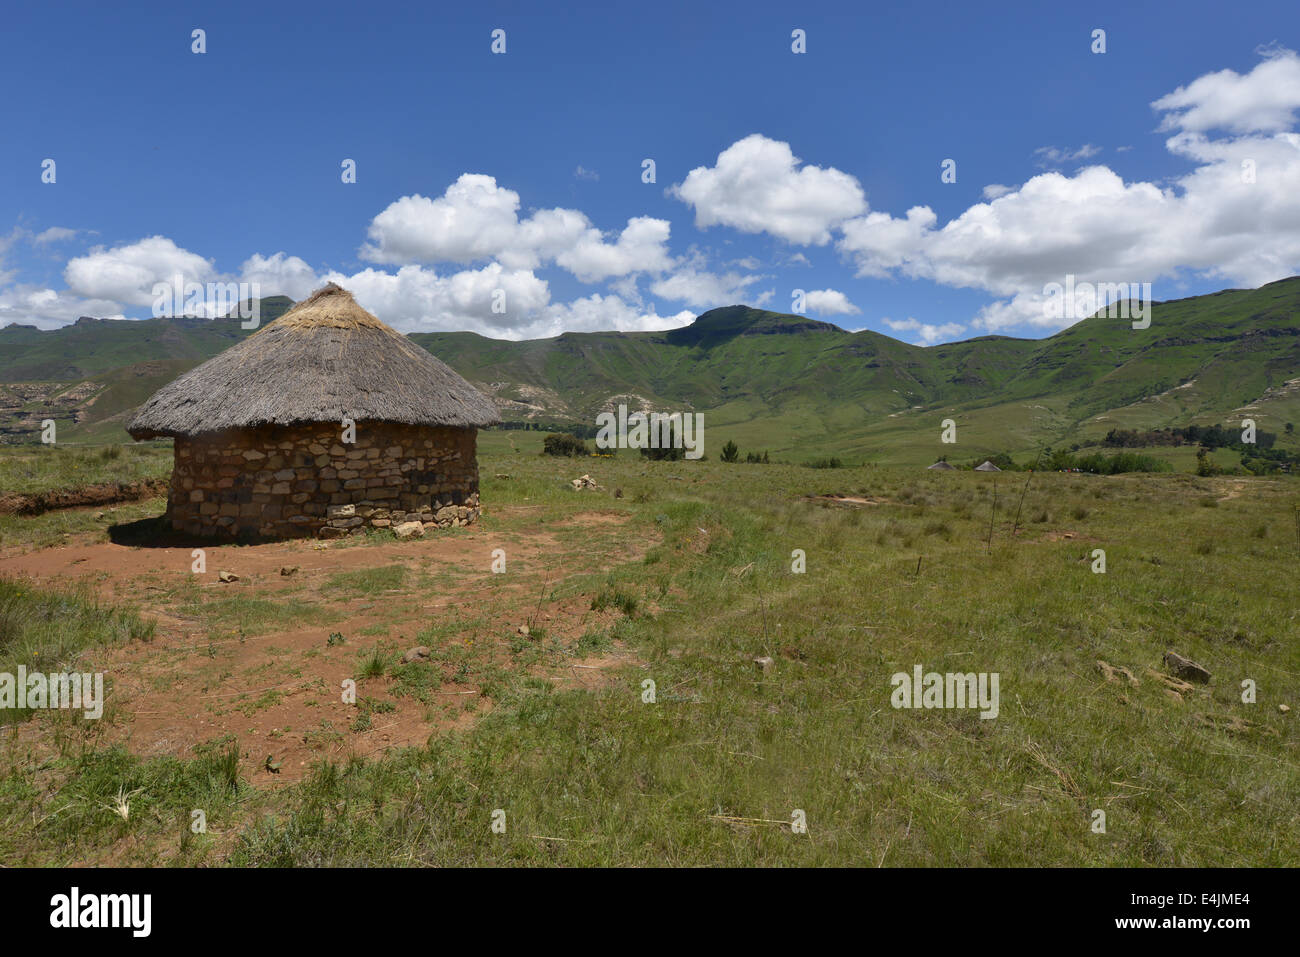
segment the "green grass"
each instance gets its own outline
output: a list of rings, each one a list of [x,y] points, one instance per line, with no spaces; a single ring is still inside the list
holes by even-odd
[[[408,697],[430,702],[447,682],[474,688],[494,703],[462,730],[434,733],[426,746],[319,763],[305,780],[268,791],[228,785],[205,793],[210,758],[138,760],[85,741],[40,770],[9,744],[0,755],[0,862],[23,863],[112,860],[276,866],[505,864],[588,865],[1294,866],[1300,863],[1300,768],[1295,601],[1297,479],[1207,479],[1185,474],[1099,476],[1038,472],[1025,491],[1018,535],[1011,534],[1027,474],[999,476],[990,548],[994,476],[866,466],[833,469],[645,461],[629,455],[583,465],[606,490],[578,493],[566,486],[574,465],[539,457],[518,433],[519,453],[486,446],[481,464],[485,532],[503,528],[496,510],[518,506],[560,546],[541,562],[553,580],[541,604],[584,597],[613,620],[585,629],[570,651],[581,658],[622,648],[630,657],[598,691],[564,690],[527,669],[554,650],[548,635],[535,644],[488,639],[473,607],[441,615],[399,646],[360,644],[353,667],[362,684],[356,731],[379,725],[376,703]],[[982,721],[975,711],[894,710],[890,677],[920,664],[925,670],[999,673],[1000,716]],[[565,520],[591,510],[626,513],[628,535],[660,537],[642,562],[610,558],[599,574],[556,576],[567,549],[582,548],[581,528]],[[1212,683],[1175,702],[1149,673],[1172,648],[1210,668]],[[397,564],[346,572],[327,584],[345,595],[378,595],[415,584]],[[227,595],[181,608],[210,626],[255,625],[273,610]],[[180,846],[179,808],[208,800],[227,840]],[[127,830],[94,806],[140,786],[148,808]],[[869,498],[880,505],[824,508],[802,497],[830,492]],[[1106,682],[1096,660],[1132,670],[1137,687]],[[431,647],[431,660],[400,666],[396,655],[416,642]],[[796,808],[807,813],[808,835],[764,821],[788,821]],[[304,606],[264,627],[300,628]],[[1258,704],[1241,702],[1241,681],[1257,682]],[[491,833],[491,813],[506,810],[507,834]],[[1091,832],[1094,810],[1107,812],[1106,834]],[[1096,548],[1106,550],[1106,574],[1090,570]],[[805,552],[807,572],[792,572],[793,550]],[[484,592],[504,585],[480,567]],[[654,681],[656,703],[644,703],[644,681]],[[776,663],[764,673],[752,661],[762,655]]]
[[[0,673],[16,674],[19,664],[29,671],[45,673],[79,671],[82,653],[93,646],[131,641],[149,641],[154,635],[155,623],[132,610],[107,604],[85,588],[64,592],[35,587],[26,582],[0,577]],[[0,725],[27,719],[32,713],[31,709],[0,708]]]
[[[394,564],[340,573],[331,576],[323,586],[323,590],[335,596],[349,597],[372,596],[399,589],[407,578],[408,570],[404,565]]]
[[[128,483],[149,479],[167,479],[171,474],[172,456],[170,443],[148,443],[137,446],[116,444],[96,448],[71,445],[29,445],[0,448],[0,489],[4,492],[29,493],[74,488],[85,485],[113,483]]]

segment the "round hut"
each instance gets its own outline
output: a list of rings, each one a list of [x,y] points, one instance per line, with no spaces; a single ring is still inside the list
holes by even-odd
[[[272,323],[160,389],[138,411],[126,430],[136,439],[174,437],[174,465],[166,513],[174,530],[196,536],[277,538],[309,536],[336,537],[360,527],[386,527],[413,521],[444,527],[471,523],[479,514],[476,430],[499,421],[496,405],[445,364],[359,306],[350,293],[331,282]]]

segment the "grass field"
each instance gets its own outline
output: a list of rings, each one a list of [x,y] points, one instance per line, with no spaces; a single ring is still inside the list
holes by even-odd
[[[0,864],[336,865],[605,864],[619,865],[1274,866],[1300,864],[1300,731],[1300,669],[1296,479],[1136,475],[938,473],[899,467],[832,469],[610,458],[558,460],[540,456],[537,433],[493,432],[481,438],[483,521],[413,543],[376,533],[319,548],[308,542],[208,549],[206,571],[192,573],[189,551],[111,545],[112,525],[160,515],[162,499],[120,507],[109,521],[77,509],[0,521],[0,668],[105,670],[110,704],[98,723],[64,712],[0,712]],[[999,674],[1000,711],[894,709],[891,675],[923,670]],[[1212,671],[1210,684],[1175,690],[1160,674],[1171,649]],[[0,459],[0,473],[34,486],[67,482],[67,462],[42,475],[27,463]],[[147,453],[124,461],[152,476],[160,461]],[[602,487],[575,493],[568,481],[585,472]],[[346,679],[358,683],[355,705],[339,700]],[[490,570],[495,548],[505,551],[505,573]],[[1243,681],[1255,682],[1256,701],[1243,702]]]

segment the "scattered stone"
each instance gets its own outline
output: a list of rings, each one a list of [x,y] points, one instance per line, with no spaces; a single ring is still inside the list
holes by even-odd
[[[495,475],[495,479],[506,480],[512,479],[509,474],[501,473],[496,473]]]
[[[524,637],[529,637],[531,633],[530,627],[526,624],[520,626],[517,630],[518,634]]]
[[[106,512],[100,511],[95,514],[96,520],[104,520]]]
[[[761,656],[753,659],[753,663],[764,673],[770,672],[774,666],[774,660],[769,656]]]
[[[393,531],[396,537],[403,540],[415,537],[423,537],[424,533],[424,527],[422,523],[418,521],[408,521],[393,526]]]
[[[225,571],[220,571],[218,577],[220,582],[227,583],[232,583],[240,580],[238,576],[232,573]]]
[[[1170,651],[1165,654],[1163,660],[1165,665],[1173,675],[1186,681],[1205,684],[1211,680],[1211,673],[1201,665],[1175,652]]]
[[[1139,682],[1130,670],[1121,666],[1114,666],[1103,660],[1097,659],[1097,668],[1103,675],[1108,683],[1126,683],[1133,687],[1139,686]]]
[[[417,646],[407,651],[401,659],[403,664],[409,664],[417,660],[430,657],[430,649],[426,646]]]
[[[1191,684],[1169,675],[1158,672],[1153,669],[1147,669],[1148,675],[1162,685],[1167,695],[1176,700],[1181,702],[1184,695],[1191,695],[1195,690]]]
[[[575,490],[581,490],[587,488],[601,488],[589,475],[584,474],[580,477],[571,481],[571,483]]]
[[[289,577],[295,574],[299,570],[299,566],[282,566],[280,570],[280,575],[284,577]]]
[[[1289,705],[1285,704],[1278,704],[1278,711],[1283,714],[1289,713],[1291,709]]]

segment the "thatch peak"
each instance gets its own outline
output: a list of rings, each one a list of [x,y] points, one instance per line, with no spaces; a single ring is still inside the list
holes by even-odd
[[[496,405],[444,363],[364,310],[348,291],[330,282],[262,329],[160,389],[138,411],[126,430],[137,440],[166,435],[184,437],[236,429],[341,421],[345,417],[359,423],[366,421],[423,426],[482,427],[500,421]]]
[[[350,292],[330,281],[290,309],[266,328],[278,325],[297,329],[330,328],[356,329],[363,328],[389,328],[357,303]]]

